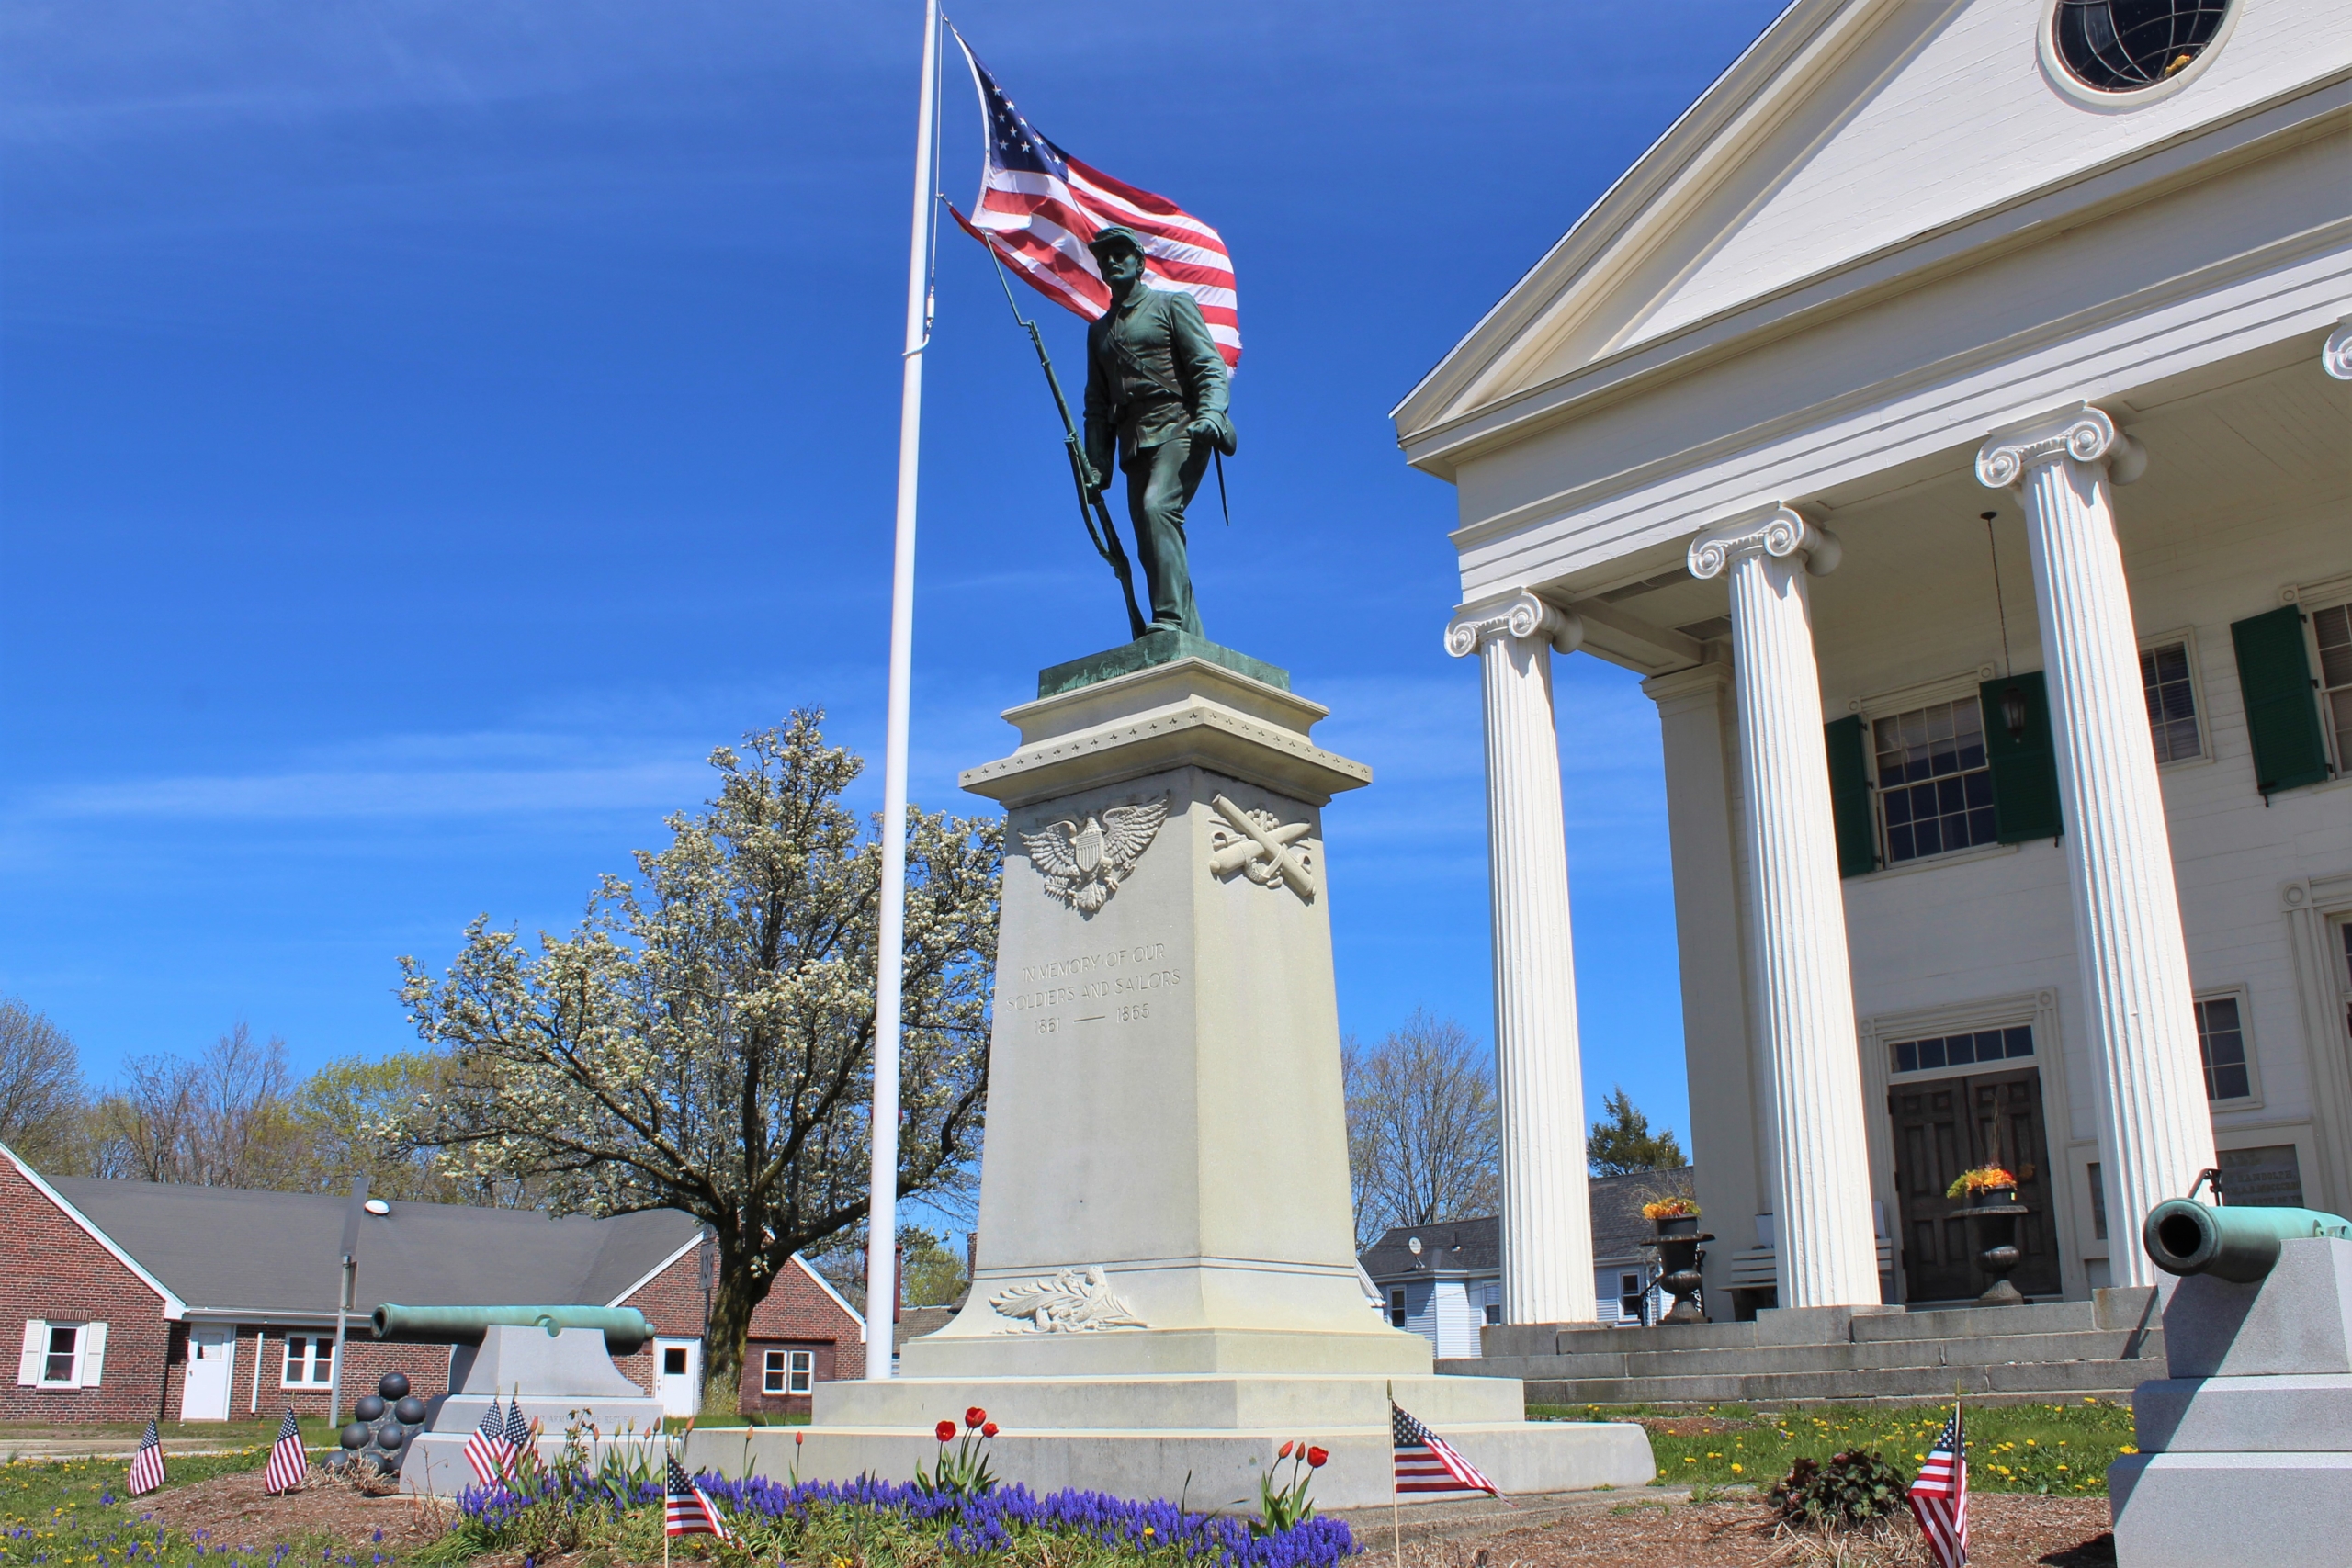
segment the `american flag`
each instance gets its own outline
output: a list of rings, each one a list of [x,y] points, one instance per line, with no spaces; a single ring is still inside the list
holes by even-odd
[[[708,1496],[688,1478],[673,1454],[668,1458],[666,1493],[666,1531],[669,1536],[706,1533],[726,1540],[733,1539],[731,1532],[721,1523]]]
[[[1391,1400],[1395,1491],[1398,1493],[1433,1494],[1477,1492],[1501,1497],[1499,1489],[1437,1435]]]
[[[519,1384],[517,1395],[508,1405],[504,1434],[504,1463],[510,1471],[522,1454],[528,1450],[536,1460],[537,1452],[534,1424],[526,1420],[519,1408]]]
[[[1235,279],[1229,254],[1216,231],[1164,198],[1102,174],[1054,144],[1025,119],[959,35],[956,35],[981,97],[988,147],[981,192],[970,219],[956,211],[957,221],[998,253],[1039,291],[1090,321],[1104,314],[1111,299],[1087,243],[1102,228],[1116,224],[1131,229],[1142,242],[1146,282],[1152,288],[1193,296],[1229,370],[1241,356]]]
[[[1962,1568],[1968,1560],[1967,1483],[1961,1408],[1957,1404],[1908,1491],[1909,1503],[1927,1545],[1939,1568]]]
[[[272,1495],[301,1488],[306,1479],[307,1461],[295,1413],[289,1405],[281,1425],[278,1436],[271,1450],[265,1471],[265,1490]]]
[[[515,1451],[505,1436],[505,1424],[496,1394],[478,1427],[468,1438],[463,1452],[482,1486],[492,1485],[503,1476]]]
[[[159,1488],[165,1481],[165,1467],[157,1424],[151,1419],[130,1469],[126,1489],[130,1495],[143,1495]]]

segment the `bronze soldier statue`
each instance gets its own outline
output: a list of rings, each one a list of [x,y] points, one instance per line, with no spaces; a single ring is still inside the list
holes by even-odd
[[[1131,230],[1112,225],[1089,243],[1113,298],[1109,310],[1088,327],[1088,373],[1083,402],[1086,452],[1096,492],[1106,487],[1115,442],[1127,479],[1129,510],[1150,599],[1150,630],[1172,629],[1203,635],[1189,574],[1184,514],[1216,450],[1230,457],[1236,450],[1236,435],[1229,418],[1227,369],[1194,300],[1188,294],[1155,289],[1144,284],[1141,243]]]

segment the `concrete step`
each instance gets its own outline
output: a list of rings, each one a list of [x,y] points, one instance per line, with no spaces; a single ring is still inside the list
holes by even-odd
[[[2098,1361],[1984,1365],[1793,1372],[1760,1372],[1595,1379],[1529,1381],[1525,1386],[1529,1403],[1546,1404],[1776,1404],[1874,1400],[1921,1400],[1951,1395],[1956,1386],[1972,1395],[1997,1395],[2011,1399],[2075,1400],[2086,1395],[2122,1398],[2142,1382],[2164,1374],[2162,1363]]]
[[[2163,1334],[2086,1330],[2068,1333],[1902,1338],[1842,1344],[1706,1348],[1651,1348],[1647,1334],[1626,1333],[1617,1352],[1461,1359],[1442,1362],[1442,1371],[1459,1375],[1512,1376],[1526,1380],[1582,1380],[1597,1378],[1818,1371],[2098,1360],[2130,1360],[2163,1364]]]

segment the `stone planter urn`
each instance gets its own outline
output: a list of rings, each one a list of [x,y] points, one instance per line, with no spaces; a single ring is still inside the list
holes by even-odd
[[[1686,1215],[1657,1220],[1657,1247],[1662,1271],[1657,1283],[1673,1297],[1672,1305],[1660,1320],[1661,1325],[1705,1322],[1704,1314],[1693,1300],[1702,1283],[1700,1269],[1701,1244],[1715,1238],[1711,1235],[1698,1231],[1698,1215]]]
[[[1977,1300],[1981,1306],[2011,1306],[2024,1304],[2024,1297],[2007,1278],[2021,1262],[2022,1255],[2015,1241],[2018,1217],[2030,1211],[2018,1201],[2015,1188],[1989,1188],[1972,1191],[1963,1217],[1974,1226],[1980,1248],[1976,1260],[1993,1278],[1993,1283]]]

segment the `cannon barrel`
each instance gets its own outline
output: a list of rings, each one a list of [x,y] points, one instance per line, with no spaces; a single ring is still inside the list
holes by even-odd
[[[652,1328],[639,1309],[573,1305],[410,1306],[384,1303],[372,1314],[374,1338],[387,1342],[481,1346],[490,1326],[541,1327],[551,1337],[570,1327],[602,1331],[608,1354],[617,1357],[632,1354],[652,1337]]]
[[[2143,1226],[2143,1243],[2156,1266],[2177,1276],[2205,1274],[2239,1283],[2254,1283],[2267,1277],[2278,1259],[2283,1240],[2315,1237],[2352,1238],[2352,1222],[2335,1214],[2301,1208],[2269,1207],[2209,1207],[2186,1199],[2173,1199],[2151,1209]]]

